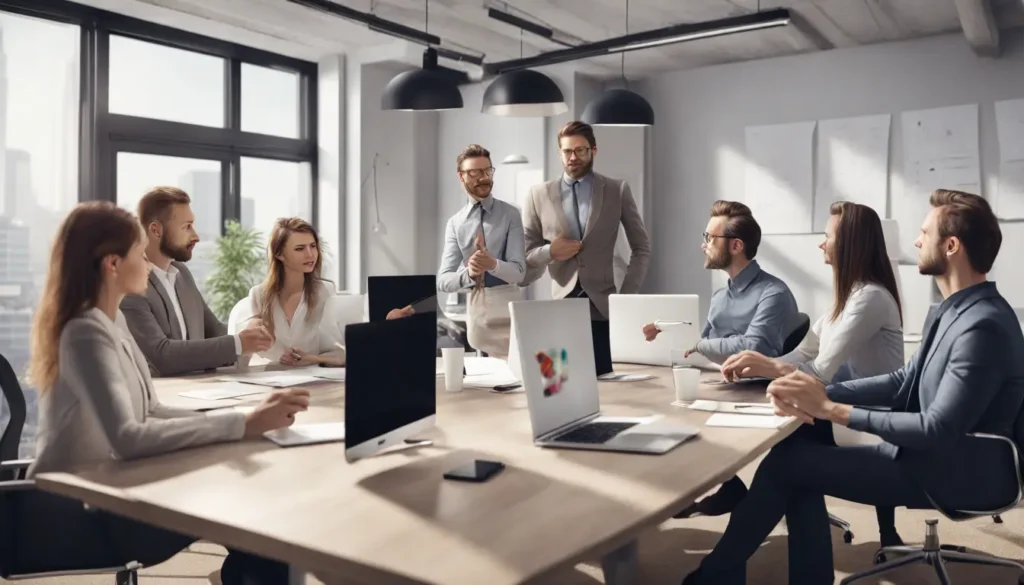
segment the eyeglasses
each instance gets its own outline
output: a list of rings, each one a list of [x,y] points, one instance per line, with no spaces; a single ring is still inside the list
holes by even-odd
[[[590,147],[578,147],[574,149],[565,149],[561,150],[562,156],[567,159],[570,158],[574,153],[577,158],[581,158],[590,153],[591,149]]]
[[[483,176],[488,177],[493,176],[495,170],[492,166],[488,168],[480,169],[474,169],[460,170],[460,173],[464,173],[470,177],[475,179]]]
[[[718,238],[729,239],[733,239],[733,236],[723,235],[712,235],[707,232],[703,232],[702,237],[703,235],[703,242],[706,244],[710,244],[713,239]]]

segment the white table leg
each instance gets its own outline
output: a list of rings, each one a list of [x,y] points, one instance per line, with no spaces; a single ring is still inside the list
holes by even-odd
[[[637,579],[638,561],[638,542],[633,540],[620,548],[605,555],[602,560],[602,566],[605,585],[633,585]]]
[[[306,585],[306,572],[293,565],[289,565],[288,585]]]

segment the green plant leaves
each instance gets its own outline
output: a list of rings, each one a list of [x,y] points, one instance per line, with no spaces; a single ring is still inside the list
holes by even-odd
[[[238,302],[247,296],[251,287],[262,279],[266,271],[266,260],[263,251],[262,237],[259,231],[242,227],[236,220],[227,220],[225,224],[225,233],[218,238],[213,256],[214,266],[206,281],[206,293],[210,301],[211,309],[223,321],[227,321],[231,311]]]

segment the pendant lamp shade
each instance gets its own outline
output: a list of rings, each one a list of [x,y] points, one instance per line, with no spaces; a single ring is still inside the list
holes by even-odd
[[[463,99],[460,91],[453,79],[437,69],[437,53],[432,47],[424,51],[423,68],[404,72],[397,75],[385,87],[381,100],[381,110],[416,111],[433,111],[463,108]]]
[[[512,165],[529,164],[529,159],[525,155],[519,154],[510,154],[503,159],[501,163],[503,165]]]
[[[654,126],[654,114],[653,109],[646,99],[634,92],[624,89],[612,89],[604,92],[587,105],[580,120],[590,125],[607,126]]]
[[[502,116],[541,117],[562,114],[569,110],[562,93],[554,81],[542,73],[528,69],[521,69],[501,74],[489,85],[484,94],[482,112]]]

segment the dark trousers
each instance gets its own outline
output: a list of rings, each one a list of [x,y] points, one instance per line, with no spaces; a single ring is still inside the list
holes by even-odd
[[[573,290],[568,293],[565,298],[583,298],[588,299],[590,310],[592,320],[597,320],[606,321],[608,318],[601,313],[582,287],[582,286],[578,279],[577,282]]]
[[[789,585],[820,585],[834,583],[834,572],[829,519],[825,504],[825,495],[858,503],[892,508],[902,506],[918,508],[931,508],[927,495],[906,475],[904,470],[881,445],[837,446],[816,440],[812,432],[797,432],[773,448],[758,468],[748,493],[731,515],[727,528],[715,548],[701,563],[700,583],[723,585],[742,585],[746,583],[746,562],[782,518],[786,518],[788,530],[789,570]]]
[[[113,568],[135,561],[147,567],[162,563],[184,550],[198,539],[97,510],[86,509],[77,501],[35,490],[5,496],[5,519],[13,522],[11,528],[4,527],[4,531],[12,530],[16,573],[28,573]],[[226,585],[286,585],[288,576],[288,565],[240,551],[229,550],[221,571],[222,582]]]

